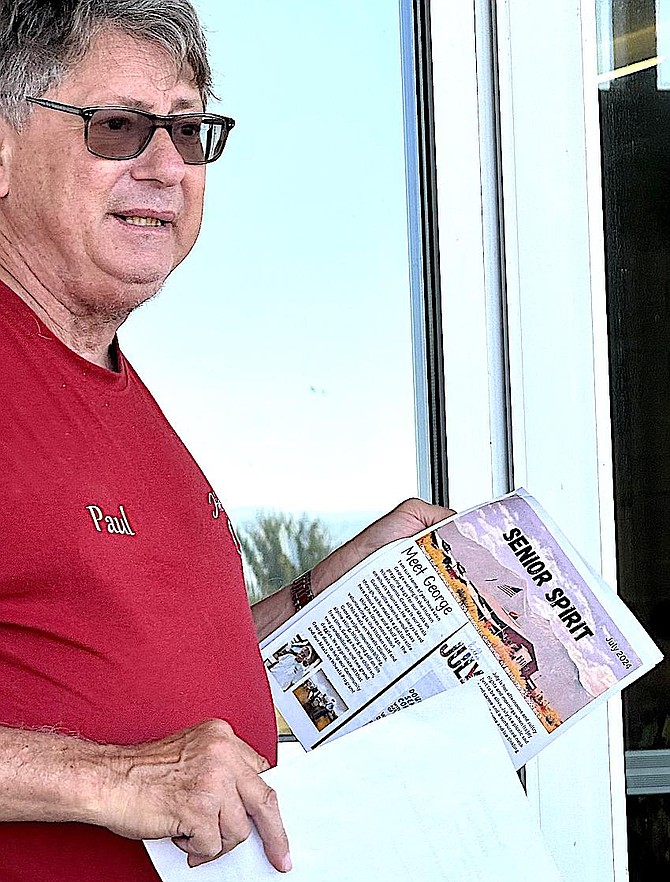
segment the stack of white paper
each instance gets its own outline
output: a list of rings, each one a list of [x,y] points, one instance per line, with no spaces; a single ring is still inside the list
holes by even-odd
[[[519,879],[561,882],[485,701],[474,684],[445,692],[391,717],[384,718],[262,775],[278,794],[282,815],[289,837],[294,868],[285,878],[287,882],[408,882],[515,882]],[[266,860],[256,831],[247,841],[214,862],[192,869],[187,867],[186,856],[168,840],[144,843],[164,882],[261,882],[283,878]]]

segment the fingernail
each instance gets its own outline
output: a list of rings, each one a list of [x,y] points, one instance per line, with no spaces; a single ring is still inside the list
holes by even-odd
[[[285,856],[281,862],[281,868],[282,872],[289,872],[292,868],[292,862],[291,858],[290,853],[287,852]]]

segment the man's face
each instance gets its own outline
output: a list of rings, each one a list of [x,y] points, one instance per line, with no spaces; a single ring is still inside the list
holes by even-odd
[[[122,161],[97,158],[85,148],[82,118],[36,105],[22,131],[13,138],[0,206],[6,232],[20,273],[34,279],[78,315],[97,314],[124,317],[128,311],[153,294],[192,248],[201,224],[205,176],[203,166],[185,165],[165,130],[159,128],[140,157]],[[158,47],[112,30],[98,35],[82,62],[46,98],[78,106],[107,105],[129,106],[161,114],[203,110],[199,92],[188,77],[188,69],[181,77],[170,58]]]

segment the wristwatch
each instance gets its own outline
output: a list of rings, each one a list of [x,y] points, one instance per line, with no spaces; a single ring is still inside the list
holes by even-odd
[[[308,570],[293,581],[290,585],[291,598],[296,612],[300,611],[304,607],[314,598],[311,582],[311,571]]]

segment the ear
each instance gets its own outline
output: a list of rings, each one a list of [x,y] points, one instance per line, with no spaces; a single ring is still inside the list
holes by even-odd
[[[8,195],[10,174],[11,159],[16,132],[6,120],[0,118],[0,198],[4,198]]]

